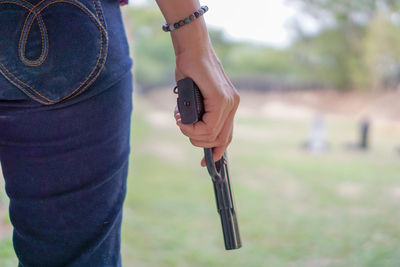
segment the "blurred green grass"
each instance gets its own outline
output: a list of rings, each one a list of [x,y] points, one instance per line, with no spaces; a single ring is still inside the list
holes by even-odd
[[[243,247],[234,251],[224,251],[220,222],[216,209],[212,184],[206,170],[200,167],[201,149],[193,147],[175,126],[171,111],[160,109],[154,110],[154,102],[136,95],[133,120],[131,160],[128,181],[128,191],[124,207],[122,235],[122,254],[124,266],[317,266],[400,266],[400,224],[400,201],[399,158],[394,152],[399,132],[376,127],[372,133],[372,149],[366,152],[346,151],[342,144],[355,138],[355,125],[351,119],[344,117],[331,118],[327,127],[330,150],[322,155],[314,155],[302,150],[301,145],[309,135],[309,124],[307,120],[282,119],[262,116],[256,112],[251,116],[241,116],[239,110],[235,126],[235,137],[229,151],[230,169],[237,207]],[[0,266],[17,266],[10,237],[0,240]],[[0,199],[4,199],[4,192],[0,192]]]

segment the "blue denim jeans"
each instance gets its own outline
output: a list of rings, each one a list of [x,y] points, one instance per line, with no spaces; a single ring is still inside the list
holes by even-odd
[[[0,0],[0,160],[5,181],[5,190],[10,200],[9,213],[13,229],[13,244],[20,266],[28,267],[45,266],[121,266],[120,244],[121,238],[122,209],[126,193],[126,183],[130,150],[130,132],[132,105],[132,77],[131,68],[133,61],[130,56],[118,0],[35,0],[30,2],[23,0]]]

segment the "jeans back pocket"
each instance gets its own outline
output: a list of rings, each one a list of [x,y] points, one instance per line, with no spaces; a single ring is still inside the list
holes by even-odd
[[[16,0],[0,0],[0,73],[10,82],[34,100],[44,104],[54,104],[73,97],[81,93],[92,84],[101,73],[107,56],[108,44],[108,37],[106,25],[103,16],[100,0],[42,0],[38,1]]]

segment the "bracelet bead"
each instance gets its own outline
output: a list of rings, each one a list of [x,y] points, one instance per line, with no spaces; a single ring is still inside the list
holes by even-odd
[[[201,6],[198,10],[191,14],[187,17],[172,24],[164,23],[162,26],[162,30],[166,32],[174,30],[180,28],[180,27],[185,25],[188,24],[201,16],[206,12],[209,10],[208,6]]]

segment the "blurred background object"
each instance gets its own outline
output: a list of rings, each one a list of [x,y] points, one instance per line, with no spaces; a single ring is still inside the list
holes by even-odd
[[[323,117],[320,115],[316,115],[312,123],[310,139],[307,141],[305,145],[308,150],[316,154],[321,153],[327,150],[328,146],[326,139],[325,132],[325,123]]]
[[[122,235],[122,254],[124,266],[354,266],[399,266],[400,262],[400,212],[400,148],[400,1],[386,0],[287,0],[283,1],[235,0],[201,1],[210,8],[205,17],[215,49],[228,74],[242,95],[235,122],[234,139],[229,149],[230,170],[243,244],[241,250],[225,252],[211,184],[206,169],[199,167],[203,149],[193,147],[176,126],[173,113],[177,97],[173,94],[175,61],[170,36],[160,29],[164,20],[154,1],[134,0],[122,11],[134,61],[135,85],[131,161]],[[0,192],[0,266],[16,266],[16,259],[12,249],[11,232],[5,192]],[[322,153],[311,153],[298,147],[308,139],[313,149]],[[342,147],[350,140],[365,153]]]
[[[346,143],[346,148],[350,150],[367,150],[369,147],[369,139],[370,125],[370,121],[366,118],[364,118],[360,123],[357,130],[359,131],[359,140],[355,143]]]

